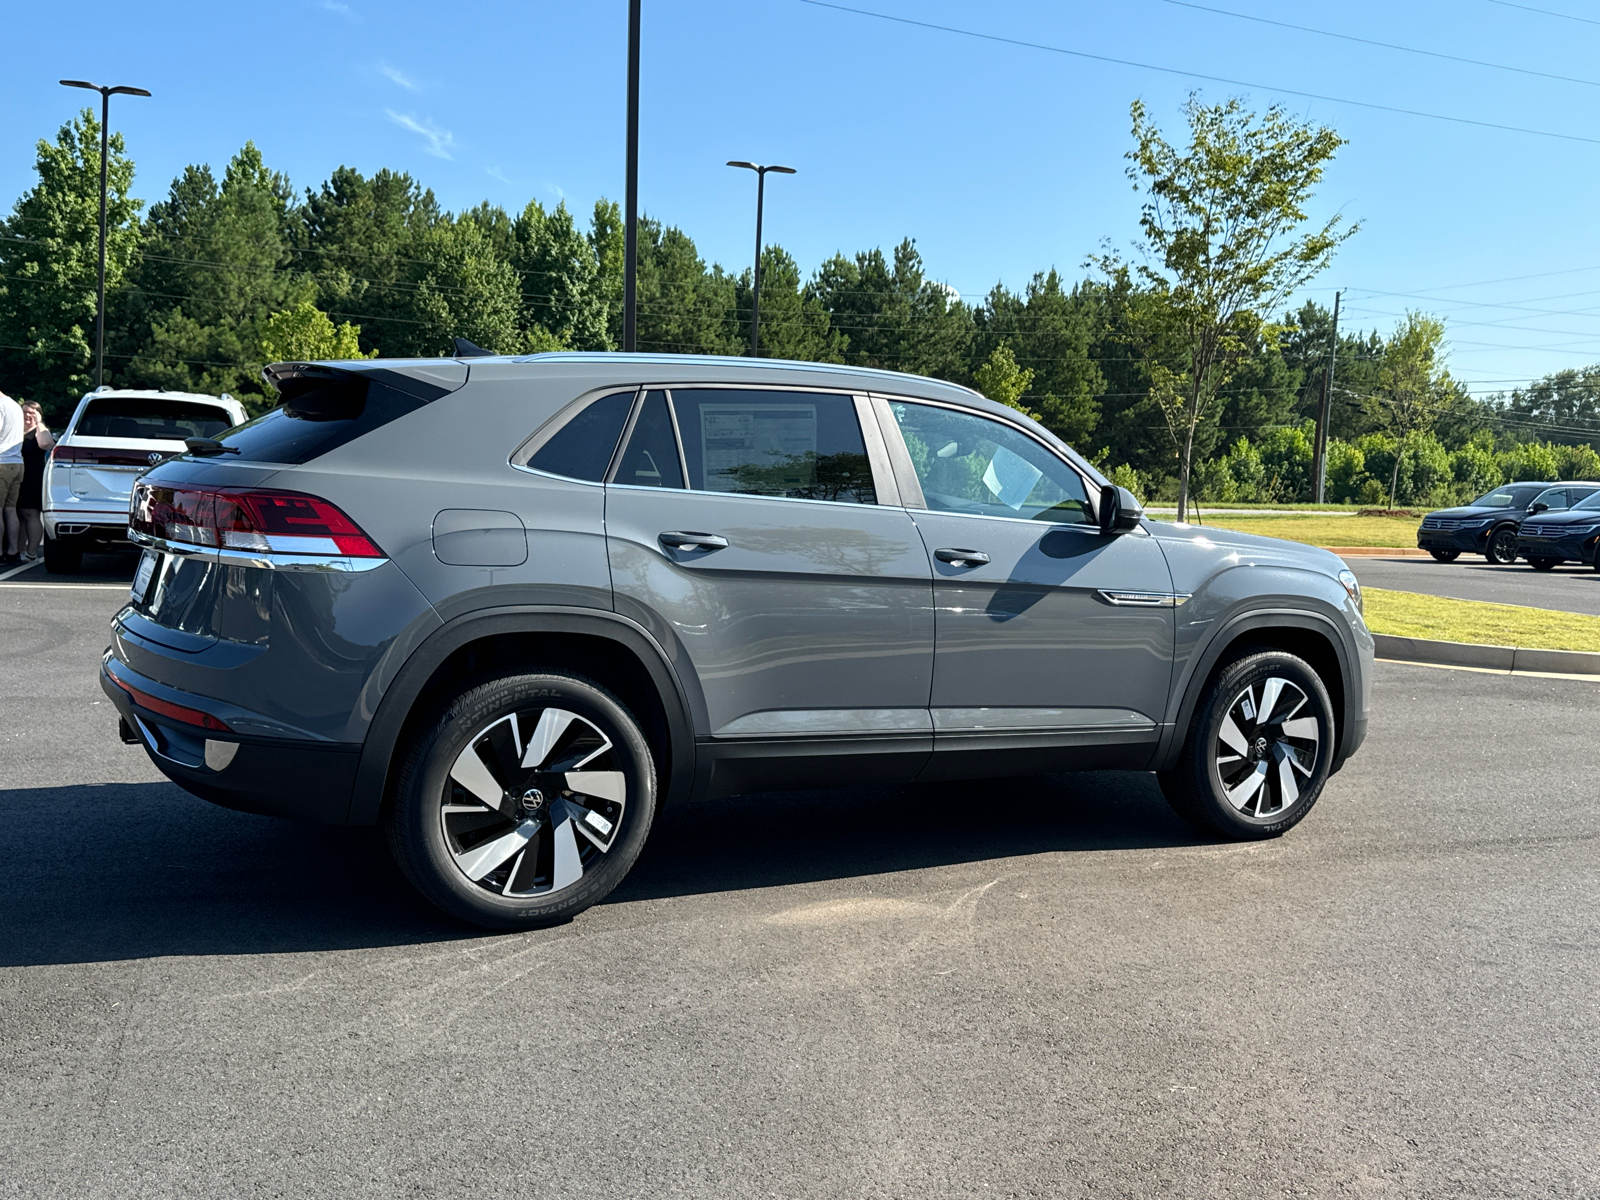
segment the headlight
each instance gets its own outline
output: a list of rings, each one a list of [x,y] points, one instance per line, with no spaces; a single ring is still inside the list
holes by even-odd
[[[1364,608],[1360,584],[1355,575],[1347,569],[1339,572],[1337,578],[1354,603],[1358,611],[1364,616]]]

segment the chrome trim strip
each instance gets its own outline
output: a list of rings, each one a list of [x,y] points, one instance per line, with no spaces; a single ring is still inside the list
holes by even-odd
[[[279,552],[267,552],[215,547],[170,541],[128,529],[128,539],[138,545],[180,556],[206,555],[223,565],[254,567],[263,569],[317,571],[356,573],[372,570],[389,562],[389,558],[356,558],[344,556],[304,555]]]
[[[1151,592],[1099,589],[1098,594],[1107,602],[1115,606],[1148,607],[1179,607],[1192,598],[1192,593]]]

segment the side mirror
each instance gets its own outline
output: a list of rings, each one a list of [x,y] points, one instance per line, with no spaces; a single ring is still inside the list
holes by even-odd
[[[1099,508],[1099,520],[1101,532],[1109,536],[1119,534],[1137,528],[1143,515],[1142,509],[1137,499],[1129,490],[1108,484],[1101,488]]]
[[[1528,510],[1530,514],[1536,515],[1548,510],[1550,506],[1546,503],[1541,501],[1537,501],[1530,505]]]

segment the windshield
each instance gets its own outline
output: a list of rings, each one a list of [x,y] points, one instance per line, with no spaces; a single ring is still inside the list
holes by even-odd
[[[91,400],[72,432],[81,436],[176,440],[194,437],[212,438],[235,424],[227,411],[219,406],[153,397],[108,397]]]
[[[1593,510],[1600,509],[1600,490],[1591,494],[1581,501],[1572,506],[1572,510]]]
[[[1498,489],[1478,498],[1468,507],[1497,508],[1525,508],[1540,491],[1544,490],[1542,486]]]

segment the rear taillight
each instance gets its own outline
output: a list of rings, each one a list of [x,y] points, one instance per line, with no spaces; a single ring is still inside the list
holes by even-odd
[[[58,443],[50,452],[50,457],[55,463],[82,466],[112,466],[148,468],[166,457],[170,457],[170,453],[155,452],[155,458],[151,458],[151,452],[143,450],[119,450],[101,447],[85,447]]]
[[[382,550],[334,504],[311,495],[279,490],[234,488],[196,489],[141,482],[136,485],[130,499],[130,528],[135,532],[172,541],[247,551],[333,557],[383,558]]]

